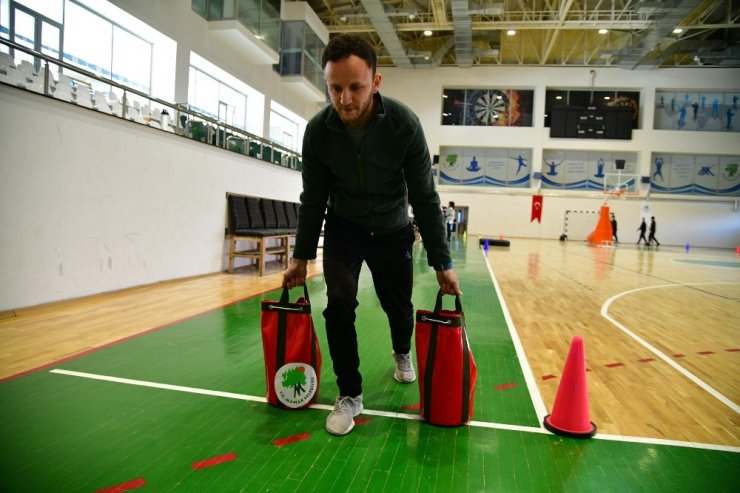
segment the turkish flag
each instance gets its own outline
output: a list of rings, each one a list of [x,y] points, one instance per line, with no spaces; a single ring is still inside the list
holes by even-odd
[[[543,195],[532,195],[532,205],[531,216],[530,223],[536,219],[541,224],[541,218],[543,203]]]

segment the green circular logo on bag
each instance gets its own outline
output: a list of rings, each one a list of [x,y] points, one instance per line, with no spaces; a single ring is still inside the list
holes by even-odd
[[[274,387],[279,401],[286,406],[292,408],[298,408],[307,405],[315,395],[317,388],[317,378],[315,370],[311,365],[304,363],[288,363],[280,368],[276,371],[274,382]]]

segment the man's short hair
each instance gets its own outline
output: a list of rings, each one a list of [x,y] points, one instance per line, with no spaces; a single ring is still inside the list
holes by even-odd
[[[352,55],[354,55],[364,60],[375,75],[377,63],[377,56],[375,50],[366,40],[355,35],[345,34],[341,34],[331,38],[324,51],[322,57],[322,69],[325,68],[328,62],[336,62]]]

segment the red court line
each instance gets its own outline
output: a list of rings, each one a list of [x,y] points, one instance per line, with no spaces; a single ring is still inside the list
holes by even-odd
[[[556,376],[551,374],[546,375],[542,376],[542,381],[556,378]]]
[[[362,418],[356,418],[354,419],[355,425],[360,425],[365,424],[372,421],[372,419],[370,418],[364,417]]]
[[[96,493],[116,493],[128,491],[141,487],[146,486],[146,482],[143,478],[139,478],[134,480],[126,482],[118,485],[112,486],[97,490]]]
[[[686,355],[678,353],[680,354],[674,354],[673,357],[676,358],[681,358],[686,357],[684,356]]]
[[[403,406],[402,405],[402,409],[407,410],[420,410],[421,406],[421,404],[419,403],[413,403],[415,404],[411,404]]]
[[[272,442],[275,446],[280,447],[290,444],[309,439],[311,435],[305,432],[300,434],[276,440]]]
[[[740,352],[740,348],[734,348],[730,349],[726,349],[725,351],[730,352]]]
[[[624,364],[619,362],[615,362],[613,363],[609,363],[604,365],[609,368],[613,368],[617,367],[624,366]]]
[[[697,352],[697,354],[701,355],[705,355],[716,354],[712,351],[700,351],[702,352]]]
[[[501,384],[496,386],[495,389],[500,391],[510,389],[515,387],[518,385],[515,383],[507,383],[505,384]]]
[[[196,470],[199,470],[235,460],[238,458],[235,453],[230,453],[219,456],[214,457],[193,463],[192,468]]]
[[[639,362],[643,363],[652,362],[656,360],[652,358],[651,358],[646,358],[637,360]]]

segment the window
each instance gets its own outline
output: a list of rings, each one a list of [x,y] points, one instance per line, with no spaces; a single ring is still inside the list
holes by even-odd
[[[269,139],[291,150],[299,152],[302,142],[303,135],[307,121],[273,100],[271,104],[270,121],[270,132]]]
[[[10,39],[22,46],[58,58],[60,49],[61,37],[61,24],[43,14],[46,13],[56,17],[60,15],[55,10],[56,2],[50,2],[46,8],[42,5],[34,5],[34,8],[39,8],[41,12],[33,10],[16,2],[11,2],[10,9],[11,16],[9,29]],[[18,50],[13,53],[16,63],[26,59],[34,64],[34,69],[38,72],[41,68],[40,60]],[[33,4],[38,2],[26,2]]]
[[[103,17],[74,2],[67,2],[64,35],[64,59],[69,63],[149,94],[151,93],[153,48],[152,43],[147,41]],[[97,87],[105,91],[110,90],[106,87]],[[101,84],[93,83],[94,87]]]
[[[197,68],[190,67],[189,104],[195,110],[203,114],[238,128],[246,129],[246,117],[247,97],[234,89]]]
[[[226,117],[225,123],[244,130],[255,135],[263,136],[265,110],[264,106],[265,100],[264,95],[222,69],[192,51],[190,57],[190,72],[188,92],[188,104],[195,110],[216,119],[221,115]]]

